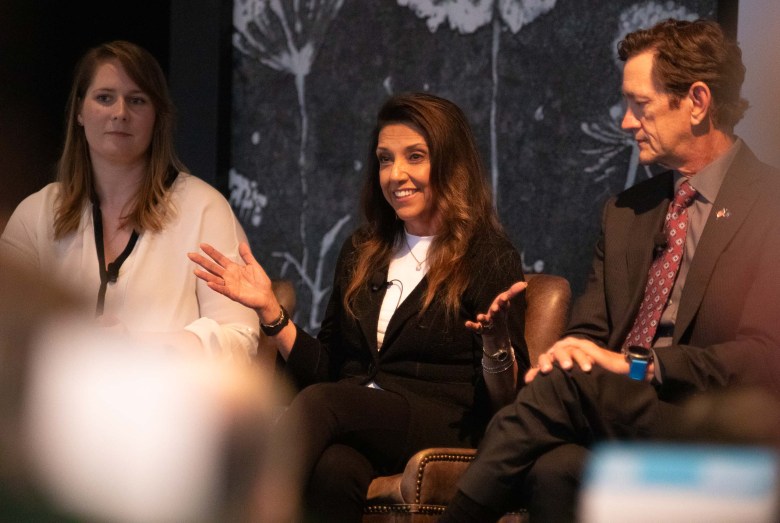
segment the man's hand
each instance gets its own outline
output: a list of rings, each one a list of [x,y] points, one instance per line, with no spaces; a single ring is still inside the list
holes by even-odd
[[[589,372],[594,364],[612,372],[628,375],[629,371],[629,364],[622,353],[613,351],[603,348],[588,340],[574,337],[567,337],[557,342],[543,354],[539,356],[537,366],[529,370],[525,376],[525,382],[530,383],[539,373],[546,374],[552,371],[556,362],[563,370],[570,370],[576,363],[584,372]],[[648,376],[652,376],[652,369],[648,368]]]

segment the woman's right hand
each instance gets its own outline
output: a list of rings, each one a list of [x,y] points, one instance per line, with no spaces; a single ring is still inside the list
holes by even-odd
[[[209,288],[256,311],[262,323],[271,324],[279,317],[280,306],[273,292],[271,280],[262,267],[253,256],[247,243],[243,242],[239,245],[239,254],[244,262],[244,266],[234,262],[206,242],[199,245],[208,258],[198,253],[187,253],[190,259],[201,267],[194,271],[195,275],[206,282]]]

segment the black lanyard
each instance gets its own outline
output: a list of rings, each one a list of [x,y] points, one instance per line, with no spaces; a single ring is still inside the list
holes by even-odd
[[[130,254],[138,240],[138,232],[134,229],[128,242],[125,248],[117,258],[106,266],[104,249],[102,215],[99,201],[93,201],[93,218],[94,232],[100,275],[100,286],[97,299],[96,312],[96,316],[103,315],[105,298],[108,282],[115,283],[121,266]]]

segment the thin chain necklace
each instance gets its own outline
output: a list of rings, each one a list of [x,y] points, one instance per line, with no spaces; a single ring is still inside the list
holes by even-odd
[[[415,255],[412,250],[412,248],[410,244],[409,243],[408,238],[405,234],[404,237],[407,246],[409,250],[409,252],[415,261],[416,263],[416,271],[421,271],[423,263],[425,263],[427,259],[427,254],[426,256],[423,260],[419,260]]]

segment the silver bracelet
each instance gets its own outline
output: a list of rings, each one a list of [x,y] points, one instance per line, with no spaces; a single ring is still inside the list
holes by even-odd
[[[483,372],[490,374],[500,374],[506,371],[512,367],[515,363],[515,359],[511,358],[510,360],[503,364],[499,366],[493,367],[487,367],[483,365]]]
[[[489,359],[501,362],[503,362],[511,358],[509,357],[514,355],[513,349],[511,344],[507,347],[499,347],[494,353],[490,353],[486,351],[484,345],[482,351],[483,351],[483,355]]]
[[[504,359],[498,360],[487,353],[485,353],[482,363],[483,371],[489,374],[500,374],[511,368],[514,364],[516,359],[513,348],[511,346],[506,349],[499,349],[508,356]],[[491,360],[500,362],[496,365],[485,365],[486,362]]]

